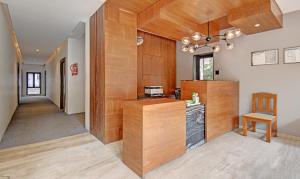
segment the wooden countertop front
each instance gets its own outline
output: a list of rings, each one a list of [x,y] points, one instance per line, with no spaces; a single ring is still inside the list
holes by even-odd
[[[123,109],[123,148],[122,159],[124,163],[136,173],[141,176],[155,168],[182,155],[185,151],[186,147],[186,106],[185,101],[165,98],[161,98],[157,99],[146,99],[125,101]]]

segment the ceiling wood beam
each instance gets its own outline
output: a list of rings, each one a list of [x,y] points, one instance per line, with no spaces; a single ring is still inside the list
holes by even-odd
[[[222,30],[234,27],[239,28],[246,34],[252,34],[266,31],[283,27],[282,26],[282,13],[275,0],[205,0],[195,0],[191,1],[181,0],[128,0],[124,1],[118,0],[108,0],[106,1],[112,5],[138,14],[138,30],[144,31],[150,33],[174,40],[179,40],[185,36],[191,36],[192,33],[199,32],[203,34],[207,34],[207,22],[211,22],[211,30],[210,34],[218,34],[220,30]],[[258,23],[261,24],[261,28],[254,28],[254,24]]]
[[[154,4],[160,0],[107,0],[110,4],[115,6],[116,7],[130,11],[137,13],[139,13],[143,11],[149,7]]]
[[[281,11],[275,0],[261,0],[251,4],[245,4],[245,5],[238,8],[234,8],[229,12],[228,21],[231,25],[242,30],[243,33],[248,35],[257,33],[276,29],[284,27],[283,26],[283,16]],[[259,27],[255,27],[256,23],[261,25]]]

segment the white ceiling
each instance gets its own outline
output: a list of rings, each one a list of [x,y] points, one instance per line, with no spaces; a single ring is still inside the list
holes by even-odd
[[[80,21],[85,21],[103,4],[104,0],[2,0],[9,5],[8,6],[11,14],[12,20],[20,45],[25,63],[39,63],[43,65],[51,53],[67,36],[71,34],[73,30]],[[36,53],[36,49],[40,49],[40,53]]]
[[[8,4],[12,18],[13,23],[20,45],[23,54],[23,58],[29,63],[35,63],[44,64],[51,53],[67,36],[71,34],[76,25],[81,21],[88,20],[91,15],[100,7],[105,0],[2,0]],[[295,11],[300,9],[300,0],[276,0],[284,13]],[[34,50],[40,49],[39,54]]]

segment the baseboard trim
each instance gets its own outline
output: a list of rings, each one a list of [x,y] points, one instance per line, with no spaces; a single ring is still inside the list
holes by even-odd
[[[278,132],[277,136],[278,134],[278,138],[279,137],[290,140],[293,140],[300,141],[300,136],[296,136],[284,133]],[[257,132],[261,133],[265,133],[265,130],[261,129],[256,129]],[[243,126],[240,125],[239,128],[241,131],[243,128]]]
[[[6,126],[5,124],[5,129],[0,135],[0,142],[2,142],[2,140],[6,132],[8,127],[12,120],[16,112],[19,105],[17,104],[15,107],[14,111],[10,117],[9,121],[8,119]]]

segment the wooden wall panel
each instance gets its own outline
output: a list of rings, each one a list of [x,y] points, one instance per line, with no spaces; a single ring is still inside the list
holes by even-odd
[[[102,40],[104,36],[104,29],[102,28],[104,23],[104,9],[102,6],[90,19],[90,55],[91,53],[90,60],[90,127],[91,133],[102,141],[104,140],[104,128],[105,124],[104,117],[103,112],[104,114],[105,103],[104,94],[105,96],[104,85],[104,41]]]
[[[176,42],[171,40],[160,37],[154,35],[139,31],[138,35],[144,37],[144,43],[138,47],[138,96],[144,96],[144,86],[153,85],[160,85],[164,87],[165,94],[169,95],[173,93],[176,87]]]
[[[92,133],[104,143],[108,143],[122,139],[122,131],[123,101],[129,99],[137,99],[137,48],[136,44],[137,28],[137,14],[125,11],[113,6],[109,3],[105,3],[97,12],[96,29],[96,35],[94,32],[95,30],[94,25],[91,25],[91,33],[93,33],[91,40],[92,49],[91,52],[91,110],[91,125]],[[94,50],[95,42],[96,40],[96,53]],[[93,23],[94,15],[90,21]]]

